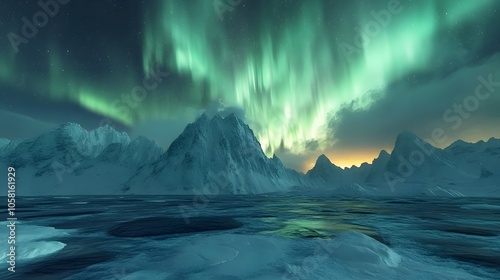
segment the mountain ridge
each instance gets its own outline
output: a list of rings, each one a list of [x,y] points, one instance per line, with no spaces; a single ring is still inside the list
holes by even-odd
[[[463,193],[474,194],[472,188],[476,183],[488,186],[485,193],[490,192],[500,195],[499,174],[493,171],[500,169],[500,140],[491,137],[487,142],[481,141],[470,143],[460,140],[456,141],[444,149],[437,148],[426,142],[411,132],[406,131],[399,134],[395,142],[393,150],[390,154],[384,150],[380,152],[378,157],[373,160],[372,164],[364,164],[356,169],[344,169],[343,174],[333,176],[334,172],[329,173],[333,178],[323,183],[326,188],[339,188],[338,181],[346,182],[340,188],[355,188],[358,193],[360,189],[367,192],[366,188],[360,186],[372,186],[371,192],[383,192],[384,187],[387,194],[396,193],[402,189],[416,195],[436,195],[436,193],[458,195]],[[315,174],[315,167],[306,174]],[[328,176],[318,175],[316,179],[322,179]],[[330,161],[322,156],[322,162]],[[345,176],[350,172],[353,176]]]
[[[285,167],[278,156],[267,157],[250,127],[235,115],[231,114],[223,118],[217,115],[211,118],[203,114],[187,126],[165,151],[154,141],[142,136],[132,139],[124,132],[118,132],[111,127],[105,126],[89,131],[74,123],[66,123],[36,137],[16,141],[0,138],[0,163],[22,169],[20,183],[29,186],[20,191],[28,195],[43,195],[56,193],[79,194],[249,194],[294,191],[336,191],[341,194],[354,195],[412,194],[416,195],[461,194],[460,186],[472,186],[478,182],[492,190],[497,189],[500,163],[500,140],[492,137],[487,141],[469,143],[459,140],[444,149],[434,147],[411,132],[403,132],[397,136],[392,153],[382,150],[372,163],[364,163],[360,166],[343,169],[332,163],[324,153],[318,157],[313,168],[305,174]]]
[[[264,153],[259,142],[248,125],[232,114],[223,118],[217,115],[210,119],[207,115],[203,114],[194,122],[188,125],[160,159],[146,166],[125,183],[124,191],[135,191],[144,185],[151,189],[161,185],[163,189],[174,190],[181,193],[194,191],[203,193],[207,188],[211,192],[222,192],[236,194],[243,194],[282,191],[289,189],[300,181],[295,173],[285,168],[278,157],[268,158]],[[216,181],[214,177],[223,177],[223,183]]]

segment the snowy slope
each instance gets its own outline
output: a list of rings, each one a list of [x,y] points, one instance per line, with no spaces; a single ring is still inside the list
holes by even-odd
[[[96,160],[97,162],[112,163],[133,167],[139,167],[151,162],[156,161],[163,154],[163,150],[156,142],[142,136],[140,136],[127,144],[121,143],[113,143],[109,145],[97,156]]]
[[[21,141],[15,148],[3,155],[8,159],[9,163],[19,168],[31,166],[42,169],[54,162],[58,162],[65,165],[80,162],[87,158],[91,158],[96,156],[106,147],[112,143],[128,143],[130,140],[126,133],[118,133],[110,127],[101,127],[92,131],[87,131],[77,124],[71,123],[67,123],[37,137]],[[39,170],[43,173],[45,170]]]
[[[328,187],[336,187],[345,184],[346,178],[346,174],[343,169],[335,165],[328,159],[326,155],[322,154],[318,158],[313,168],[306,173],[306,176],[316,184]]]
[[[369,172],[366,177],[365,181],[368,182],[379,182],[383,180],[384,180],[383,174],[387,169],[387,165],[391,159],[391,155],[386,151],[382,150],[376,159],[374,159],[369,169],[370,169]]]
[[[140,169],[124,186],[124,192],[141,193],[145,189],[149,193],[191,193],[216,194],[220,193],[243,194],[284,191],[301,184],[301,175],[294,171],[286,169],[277,157],[267,158],[249,126],[232,114],[224,118],[216,116],[211,119],[204,114],[193,123],[189,124],[178,138],[171,145],[165,154],[161,156],[159,160]]]
[[[491,138],[487,142],[481,141],[474,143],[469,143],[462,141],[457,141],[444,150],[459,168],[466,170],[476,179],[474,180],[469,180],[461,183],[470,186],[462,191],[467,192],[471,191],[472,195],[477,194],[483,194],[488,195],[496,193],[496,194],[500,194],[500,139]]]
[[[351,182],[358,182],[357,178],[366,178],[368,175],[370,171],[371,167],[371,165],[366,162],[363,162],[359,167],[354,165],[349,168],[349,167],[344,169],[348,176],[347,176]]]
[[[481,141],[474,143],[468,143],[460,140],[455,142],[444,150],[456,163],[458,165],[465,169],[471,170],[471,173],[480,178],[486,178],[492,175],[497,170],[499,170],[500,156],[500,139],[491,138],[487,142]]]
[[[492,138],[488,142],[468,143],[459,140],[443,150],[432,146],[412,133],[404,132],[398,136],[393,150],[391,154],[381,151],[378,157],[370,164],[364,164],[358,168],[347,168],[342,170],[334,165],[323,155],[319,157],[316,166],[306,174],[312,178],[320,178],[320,182],[339,194],[348,195],[428,196],[448,196],[452,197],[469,196],[500,196],[500,140]]]
[[[467,182],[475,179],[474,173],[467,169],[463,169],[444,151],[431,145],[410,132],[403,132],[398,136],[393,150],[388,161],[386,155],[377,167],[373,166],[372,173],[370,177],[366,180],[367,183],[377,187],[379,191],[384,192],[388,195],[427,196],[463,196],[462,192],[457,189],[457,183]],[[386,160],[386,169],[382,168]]]
[[[116,193],[121,183],[125,182],[128,178],[138,167],[147,163],[148,159],[155,160],[164,152],[156,143],[143,137],[131,141],[127,134],[118,132],[109,126],[101,127],[91,131],[87,131],[77,124],[67,123],[37,137],[9,144],[6,148],[0,162],[2,166],[14,166],[18,172],[17,183],[23,187],[18,189],[19,195],[70,194],[95,194]],[[118,153],[111,153],[112,147],[123,147]]]
[[[410,132],[403,132],[397,137],[394,149],[391,154],[391,158],[387,164],[387,171],[395,175],[403,178],[407,181],[419,181],[425,178],[444,179],[465,177],[474,177],[465,170],[460,169],[444,151],[431,145]]]
[[[500,139],[493,139],[476,143],[456,142],[445,149],[434,148],[413,134],[405,131],[398,136],[392,154],[382,151],[371,164],[363,163],[360,167],[342,168],[336,166],[324,155],[319,156],[315,165],[306,175],[286,168],[277,156],[269,158],[263,153],[261,146],[249,126],[232,114],[224,118],[217,116],[210,118],[204,115],[188,125],[180,136],[174,141],[166,152],[155,142],[143,137],[131,140],[127,134],[118,132],[107,126],[88,131],[77,124],[67,123],[37,137],[20,141],[0,140],[0,168],[14,166],[18,171],[19,195],[86,194],[252,194],[295,190],[309,192],[331,191],[337,194],[359,196],[369,195],[454,196],[500,196]]]

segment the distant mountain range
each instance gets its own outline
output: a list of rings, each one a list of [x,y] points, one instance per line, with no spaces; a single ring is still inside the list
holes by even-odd
[[[17,195],[89,195],[112,194],[252,194],[290,191],[312,193],[330,193],[340,195],[410,195],[451,196],[474,195],[500,195],[500,140],[493,138],[486,142],[481,141],[475,144],[457,141],[444,150],[433,147],[410,132],[401,133],[397,138],[392,154],[382,151],[372,163],[345,169],[336,166],[324,155],[319,156],[314,167],[306,175],[284,167],[278,157],[268,158],[263,152],[260,144],[247,124],[234,115],[224,117],[216,116],[212,118],[203,115],[189,125],[165,152],[156,142],[143,137],[131,140],[126,133],[120,133],[108,126],[89,131],[74,123],[65,124],[37,137],[20,141],[10,141],[0,137],[0,163],[3,167],[12,166],[17,170]]]
[[[403,132],[398,136],[392,154],[382,150],[377,158],[370,164],[365,163],[358,167],[342,169],[334,165],[323,154],[319,157],[314,167],[307,173],[307,177],[315,181],[315,185],[319,185],[336,189],[338,194],[399,195],[425,195],[466,196],[500,195],[500,139],[491,138],[487,142],[469,143],[460,140],[455,142],[445,149],[436,148],[410,132]]]

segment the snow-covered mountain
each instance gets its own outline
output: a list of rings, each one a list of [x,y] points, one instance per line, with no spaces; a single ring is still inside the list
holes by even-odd
[[[234,115],[230,115],[225,118],[202,116],[193,123],[188,125],[165,153],[155,142],[143,137],[131,140],[127,134],[118,132],[108,126],[89,131],[74,123],[65,124],[37,137],[13,144],[7,140],[0,141],[0,161],[3,166],[14,166],[18,171],[19,195],[125,194],[216,194],[220,193],[235,194],[248,194],[285,191],[298,186],[310,185],[304,175],[296,171],[285,168],[278,157],[268,158],[263,152],[260,144],[249,127]]]
[[[73,162],[80,162],[85,159],[95,157],[105,148],[112,143],[121,143],[128,144],[130,140],[126,133],[119,133],[108,126],[99,128],[90,132],[83,129],[80,125],[72,123],[67,123],[37,137],[22,141],[10,150],[4,153],[4,157],[8,159],[9,163],[18,168],[27,167],[35,167],[43,169],[48,165],[55,161],[65,164],[70,164]]]
[[[371,164],[364,163],[358,168],[351,168],[341,169],[332,164],[323,154],[319,157],[316,166],[307,173],[310,178],[322,183],[330,189],[342,194],[361,195],[410,195],[449,196],[478,195],[500,195],[500,140],[492,138],[488,142],[468,143],[461,141],[457,141],[445,149],[436,148],[410,132],[403,132],[398,136],[393,150],[391,154],[383,150]]]
[[[87,131],[77,124],[67,123],[37,137],[22,141],[10,142],[0,155],[0,163],[4,166],[13,166],[17,169],[18,195],[64,194],[100,194],[117,192],[119,184],[125,182],[132,173],[139,167],[152,160],[156,160],[164,151],[154,142],[141,136],[132,141],[126,133],[116,131],[108,126],[100,127],[91,131]],[[106,182],[109,186],[101,186]]]
[[[366,183],[367,182],[379,182],[383,180],[385,180],[383,175],[386,170],[387,170],[387,166],[390,160],[391,160],[391,156],[387,151],[383,150],[382,150],[379,154],[377,158],[373,160],[372,164],[368,167],[369,171],[365,178]]]
[[[203,114],[194,122],[188,125],[166,152],[155,142],[143,137],[131,140],[127,134],[107,126],[88,131],[77,124],[70,123],[62,125],[37,137],[20,141],[10,141],[0,137],[0,168],[14,166],[17,170],[18,195],[131,194],[252,194],[295,190],[309,192],[331,191],[341,195],[409,195],[450,196],[477,195],[500,196],[500,140],[494,138],[476,143],[456,142],[444,149],[435,148],[410,132],[403,132],[397,138],[392,152],[381,151],[379,155],[372,163],[343,169],[335,165],[324,155],[319,156],[314,167],[305,175],[285,167],[277,156],[268,158],[248,125],[234,115],[210,118]]]
[[[433,146],[409,132],[403,132],[397,137],[395,146],[391,154],[390,159],[387,164],[387,171],[408,181],[420,180],[423,178],[430,178],[439,179],[463,177],[471,176],[467,172],[458,168],[449,155],[442,150]]]
[[[157,161],[164,151],[156,142],[142,136],[140,136],[127,144],[118,142],[119,143],[111,143],[97,156],[96,161],[99,162],[119,164],[132,167],[140,167],[151,162]]]
[[[344,183],[345,178],[344,174],[344,170],[331,162],[326,155],[322,154],[318,158],[313,168],[306,173],[306,176],[313,180],[316,180],[316,183],[325,184],[329,184],[338,185]]]
[[[143,167],[125,184],[123,190],[128,193],[143,193],[145,189],[149,193],[189,193],[212,194],[224,193],[235,194],[243,194],[285,191],[295,186],[303,185],[305,181],[298,172],[285,168],[280,160],[275,156],[269,159],[263,152],[260,144],[249,127],[233,114],[223,118],[217,115],[211,119],[203,113],[194,123],[189,124],[177,139],[172,143],[167,151],[158,160]]]
[[[484,179],[493,175],[496,171],[500,170],[500,166],[498,164],[500,160],[500,139],[491,138],[487,142],[481,141],[474,143],[468,143],[461,140],[455,142],[444,150],[448,155],[454,159],[457,164],[463,169],[469,170],[470,173],[475,176]]]

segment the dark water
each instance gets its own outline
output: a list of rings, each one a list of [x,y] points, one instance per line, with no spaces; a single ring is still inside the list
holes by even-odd
[[[98,197],[20,198],[17,202],[17,219],[18,257],[15,273],[8,272],[4,258],[0,279],[424,279],[500,279],[500,200],[471,198],[447,199],[350,198],[287,196],[198,197],[176,196],[146,196],[142,197]],[[342,262],[342,254],[331,255],[329,250],[312,250],[321,240],[331,240],[347,231],[356,231],[372,238],[390,248],[402,258],[396,266],[379,266],[361,261]],[[226,256],[231,252],[222,250],[228,243],[238,247],[238,255],[242,260],[230,266]],[[30,258],[23,258],[21,248],[28,252],[40,247],[43,257],[33,253]],[[63,243],[64,248],[50,254],[44,255]],[[264,244],[278,244],[275,248]],[[214,265],[212,260],[223,260]]]

